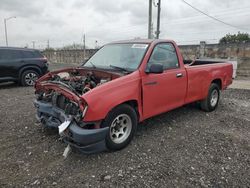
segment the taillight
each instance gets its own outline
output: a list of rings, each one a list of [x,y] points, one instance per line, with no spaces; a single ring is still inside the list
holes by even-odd
[[[82,118],[84,118],[88,109],[88,105],[87,102],[83,101],[82,102],[82,106],[80,107],[82,111]]]
[[[47,66],[49,66],[49,63],[47,58],[45,57],[43,57],[42,60],[45,64]]]
[[[45,57],[41,58],[43,59],[46,64],[48,61],[49,60]]]

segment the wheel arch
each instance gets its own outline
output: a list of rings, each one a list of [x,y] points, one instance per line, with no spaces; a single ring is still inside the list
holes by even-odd
[[[217,84],[220,90],[222,89],[222,80],[219,78],[214,79],[211,83],[212,85],[212,83]]]
[[[135,111],[137,115],[138,121],[140,120],[141,115],[140,114],[140,110],[138,105],[138,101],[136,100],[128,100],[130,101],[126,101],[116,106],[118,106],[123,104],[127,104],[131,106]]]
[[[18,78],[20,79],[23,73],[24,72],[28,70],[32,70],[37,72],[39,75],[39,77],[42,73],[40,69],[38,68],[40,67],[34,66],[26,66],[22,67],[19,71]]]
[[[126,104],[128,105],[134,109],[136,113],[138,121],[140,120],[141,114],[138,104],[138,101],[136,100],[127,100],[129,101],[125,101],[115,105],[110,109],[106,115],[106,116],[113,110],[119,106],[124,105],[122,104]]]

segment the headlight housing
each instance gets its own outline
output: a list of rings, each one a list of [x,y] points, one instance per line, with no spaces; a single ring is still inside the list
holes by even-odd
[[[88,109],[88,106],[86,102],[85,105],[85,106],[82,113],[82,118],[84,118]]]

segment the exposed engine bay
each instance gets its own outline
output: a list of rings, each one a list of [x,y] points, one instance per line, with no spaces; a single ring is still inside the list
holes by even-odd
[[[92,73],[91,71],[86,73],[86,77],[85,75],[81,76],[78,72],[72,72],[70,73],[66,72],[62,72],[54,75],[50,81],[50,82],[55,83],[61,84],[66,86],[67,87],[68,87],[73,91],[80,95],[81,95],[100,85],[109,81],[110,81],[110,78],[99,78],[95,76],[93,72]]]
[[[36,87],[36,99],[41,102],[49,104],[62,110],[67,115],[73,116],[76,121],[80,122],[83,116],[84,106],[85,108],[84,101],[82,101],[81,96],[95,88],[103,84],[108,82],[121,76],[122,75],[114,73],[96,70],[91,70],[79,68],[73,68],[60,71],[52,72],[38,80]],[[45,112],[41,112],[38,115],[42,123],[54,127],[56,127],[63,122],[58,119]],[[74,93],[75,97],[81,100],[81,105],[78,101],[68,97],[65,91],[59,91],[59,88],[63,88],[63,89]]]
[[[52,83],[56,85],[59,85],[68,89],[77,95],[80,96],[88,92],[96,87],[122,76],[122,75],[117,73],[109,72],[98,70],[92,70],[80,68],[72,68],[70,69],[64,69],[66,70],[52,72],[38,80],[38,85],[43,85],[43,83]]]

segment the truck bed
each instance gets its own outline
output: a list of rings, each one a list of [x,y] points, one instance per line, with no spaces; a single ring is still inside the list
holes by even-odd
[[[192,64],[191,65],[192,61],[193,60],[183,60],[183,63],[186,65],[192,66],[201,65],[211,64],[226,63],[231,63],[233,66],[233,78],[236,78],[237,69],[238,65],[236,64],[238,64],[236,60],[232,60],[218,59],[198,59]]]
[[[192,65],[186,64],[185,66],[187,73],[188,78],[188,82],[187,93],[185,102],[187,103],[204,99],[206,97],[208,89],[211,83],[211,80],[217,82],[220,87],[221,90],[223,90],[229,85],[232,83],[232,64],[227,62],[217,61],[196,60]],[[203,65],[201,66],[196,66],[198,65]]]
[[[222,63],[226,63],[226,61],[222,61],[212,60],[198,60],[200,59],[196,60],[194,61],[196,62],[192,63],[192,60],[183,60],[183,63],[186,65],[194,66],[198,65],[213,64]]]

